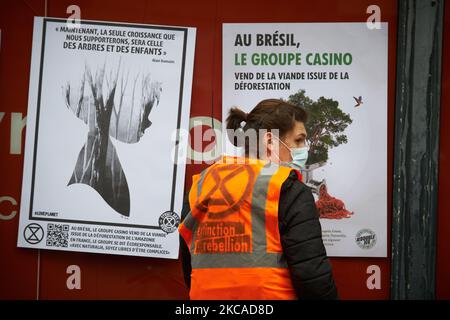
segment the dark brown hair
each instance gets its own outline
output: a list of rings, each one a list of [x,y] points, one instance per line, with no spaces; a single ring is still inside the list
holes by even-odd
[[[305,123],[307,120],[307,114],[304,109],[279,99],[267,99],[260,102],[248,113],[246,113],[237,107],[230,108],[229,114],[226,120],[226,128],[233,130],[236,132],[232,138],[229,134],[230,141],[236,146],[241,147],[242,139],[239,139],[239,129],[242,135],[249,129],[254,129],[257,133],[260,129],[264,129],[268,132],[277,129],[280,138],[282,139],[294,126],[296,121]],[[249,152],[249,145],[247,139],[245,139],[245,152],[247,156]],[[260,143],[259,139],[257,143],[258,147]],[[245,125],[241,126],[244,121]],[[259,137],[257,134],[257,140]]]

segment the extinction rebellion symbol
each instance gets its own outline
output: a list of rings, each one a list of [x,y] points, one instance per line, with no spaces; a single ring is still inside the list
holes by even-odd
[[[30,223],[32,224],[27,225],[24,230],[24,240],[31,244],[37,244],[41,242],[44,236],[44,232],[42,227],[38,224],[34,223]]]
[[[369,249],[373,248],[376,243],[376,233],[369,229],[361,229],[356,235],[356,239],[355,239],[358,246],[362,249]]]
[[[180,222],[180,218],[175,212],[171,211],[165,211],[159,218],[159,225],[162,230],[167,233],[171,233],[175,231],[178,227]]]
[[[250,165],[243,166],[234,164],[224,166],[210,169],[206,174],[204,179],[204,183],[209,180],[208,189],[204,187],[205,196],[197,200],[196,207],[199,211],[207,212],[208,216],[212,219],[220,219],[230,214],[237,212],[242,204],[250,195],[252,189],[255,173]],[[229,183],[237,176],[239,176],[243,188],[237,188]],[[214,204],[214,206],[210,208],[209,204]]]

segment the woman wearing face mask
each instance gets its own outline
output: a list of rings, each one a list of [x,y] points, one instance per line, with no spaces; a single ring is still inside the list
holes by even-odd
[[[229,138],[233,144],[244,149],[244,157],[223,156],[221,160],[194,176],[189,198],[184,204],[181,223],[179,227],[183,270],[191,299],[338,299],[330,263],[323,244],[320,223],[313,196],[310,190],[302,181],[300,169],[305,166],[308,154],[305,125],[308,116],[303,109],[281,100],[269,99],[261,101],[251,112],[246,113],[238,108],[232,108],[226,121]]]

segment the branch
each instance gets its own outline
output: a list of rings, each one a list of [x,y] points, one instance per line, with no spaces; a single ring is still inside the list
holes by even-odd
[[[71,84],[67,83],[65,93],[65,99],[66,105],[68,109],[71,109],[70,98],[70,85]]]
[[[85,74],[83,74],[83,77],[81,82],[80,93],[77,109],[76,114],[77,117],[79,118],[83,102],[84,98],[84,94],[85,78]]]
[[[96,143],[98,139],[96,135],[92,145],[91,151],[88,162],[87,161],[86,166],[83,167],[83,174],[81,178],[81,181],[83,181],[84,176],[89,166],[92,161]]]
[[[136,84],[139,77],[139,73],[138,73],[134,81],[133,89],[132,94],[132,99],[131,104],[132,102],[131,109],[131,114],[129,120],[127,131],[127,141],[130,142],[130,139],[129,134],[131,129],[131,125],[133,116],[134,106],[135,94]]]

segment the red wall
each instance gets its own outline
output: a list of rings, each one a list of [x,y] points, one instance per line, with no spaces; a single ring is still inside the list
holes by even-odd
[[[31,51],[33,16],[43,16],[45,0],[12,1],[6,0],[0,2],[0,26],[2,33],[0,56],[0,112],[6,112],[0,124],[0,153],[1,169],[0,197],[10,196],[19,204],[15,205],[5,200],[0,203],[0,299],[22,298],[27,299],[85,298],[90,299],[126,298],[135,299],[180,299],[188,297],[183,282],[179,261],[158,259],[37,250],[16,248],[18,214],[10,220],[4,220],[13,211],[19,211],[23,160],[23,154],[10,154],[11,124],[11,113],[26,115]],[[143,0],[123,1],[116,0],[106,1],[64,1],[48,0],[47,15],[53,17],[67,17],[66,8],[73,3],[80,6],[82,19],[189,26],[197,27],[197,34],[191,116],[211,116],[221,120],[221,52],[222,48],[221,29],[223,22],[365,22],[368,16],[366,10],[369,5],[376,4],[380,6],[382,21],[389,21],[388,140],[388,224],[390,229],[392,204],[393,142],[397,16],[397,1],[348,0],[344,1],[319,0],[311,1],[289,0],[267,1],[218,0],[190,1],[177,0],[167,1],[147,1]],[[390,258],[332,258],[335,276],[341,297],[345,299],[387,299],[389,295],[390,271]],[[66,270],[69,265],[78,265],[81,269],[81,290],[68,290],[66,286]],[[381,290],[369,290],[366,285],[367,275],[366,270],[369,265],[378,265],[381,269]],[[190,187],[192,174],[199,172],[204,166],[190,164],[187,168],[186,188]]]
[[[450,126],[445,125],[450,117],[450,21],[450,4],[447,0],[444,16],[443,56],[442,84],[441,89],[442,94],[441,97],[440,152],[439,175],[439,191],[438,214],[437,254],[436,283],[436,297],[439,299],[450,299],[450,254],[450,243],[449,239],[450,229],[450,199],[448,196],[450,192]]]

